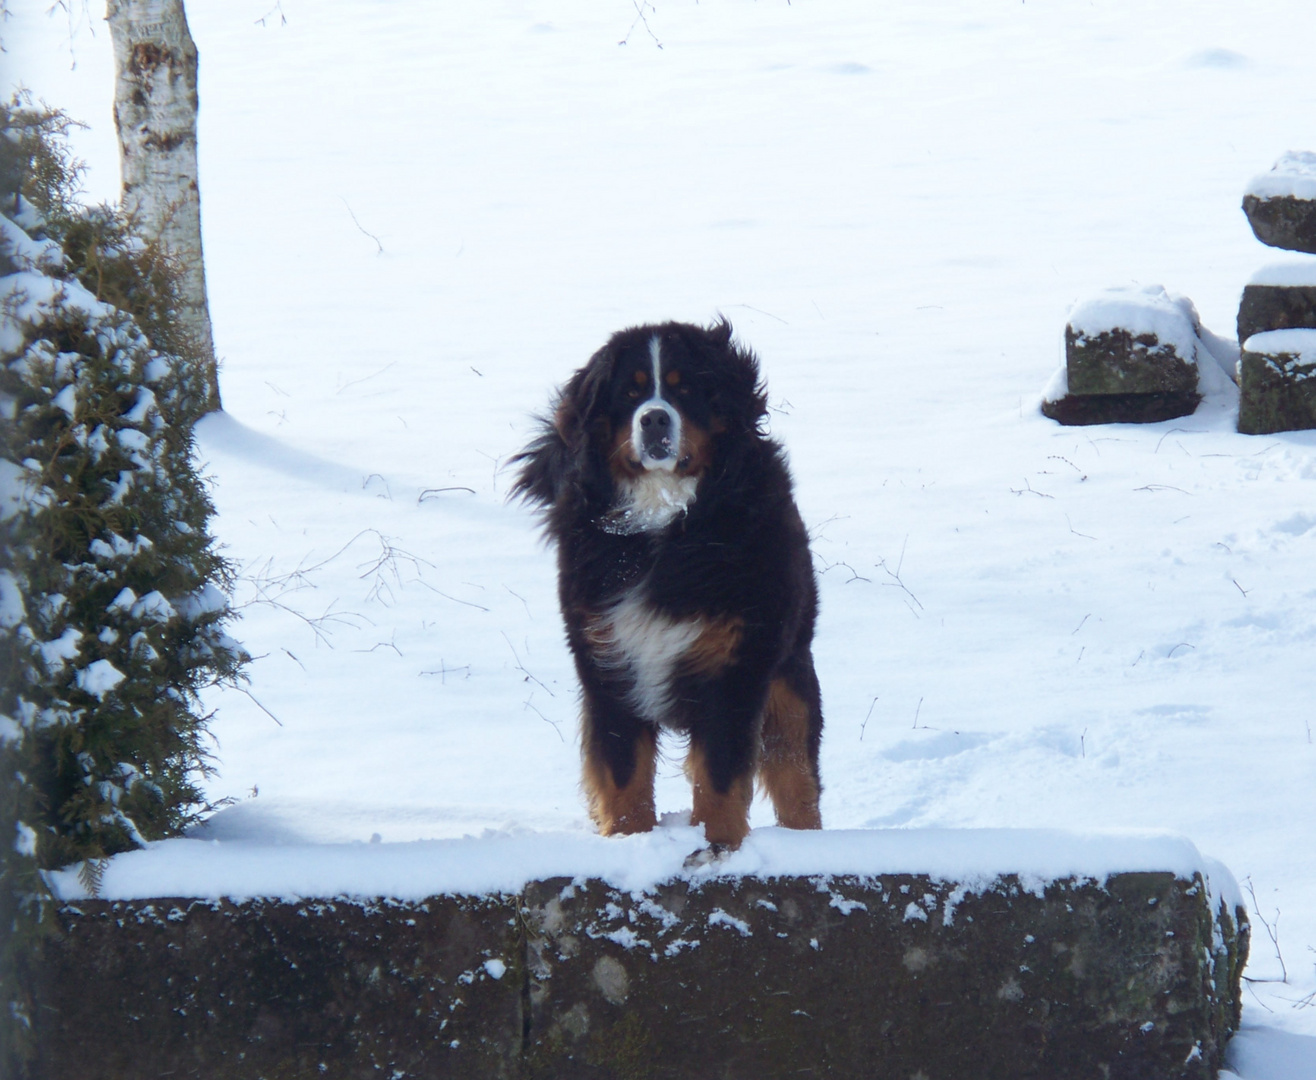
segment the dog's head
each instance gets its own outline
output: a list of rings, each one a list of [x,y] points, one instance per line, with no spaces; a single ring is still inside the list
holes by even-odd
[[[718,457],[760,437],[759,428],[767,410],[754,354],[732,343],[732,328],[725,319],[706,327],[672,322],[618,331],[562,388],[548,429],[520,456],[524,464],[516,483],[517,492],[542,503],[553,504],[569,484],[598,502],[639,486],[665,490],[680,482],[695,485]]]

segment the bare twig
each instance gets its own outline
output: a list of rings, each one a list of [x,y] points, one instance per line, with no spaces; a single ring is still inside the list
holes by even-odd
[[[1054,499],[1053,495],[1032,489],[1029,480],[1025,478],[1024,488],[1020,489],[1008,489],[1015,495],[1031,494],[1048,499]]]
[[[226,683],[228,687],[245,695],[259,708],[279,726],[283,726],[282,722],[249,691],[244,687],[235,683]]]
[[[378,237],[364,228],[359,221],[347,200],[340,196],[353,221],[361,232],[376,243],[377,247],[377,255],[382,255],[385,253],[381,242]]]
[[[848,515],[835,514],[813,526],[809,531],[809,538],[811,542],[821,538],[826,527],[835,521],[848,519]]]
[[[513,655],[516,663],[516,669],[524,675],[524,681],[532,681],[543,689],[548,693],[550,697],[555,697],[552,691],[543,682],[528,671],[523,665],[515,648],[505,632],[500,631]]]
[[[398,562],[410,563],[418,581],[423,585],[421,566],[428,566],[433,570],[433,564],[396,546],[390,538],[374,530],[364,530],[374,534],[380,545],[380,551],[374,558],[358,564],[361,580],[373,577],[372,585],[366,599],[376,599],[387,606],[392,602],[393,592],[388,583],[390,577],[400,590],[403,586]]]
[[[1085,481],[1088,477],[1080,468],[1067,458],[1061,455],[1048,455],[1048,460],[1058,460],[1068,465],[1081,475],[1079,476],[1080,482]]]
[[[509,593],[517,599],[521,601],[526,612],[528,618],[534,621],[528,604],[524,597],[504,584],[503,588]]]
[[[439,675],[441,679],[441,684],[446,684],[446,678],[447,674],[456,674],[460,672],[464,673],[464,679],[469,679],[471,672],[470,665],[464,665],[452,668],[448,668],[442,659],[440,669],[434,670],[423,670],[419,673],[423,676]]]
[[[1180,433],[1198,434],[1203,432],[1197,429],[1188,429],[1174,428],[1164,433],[1158,441],[1153,453],[1158,453],[1162,444],[1171,434]],[[1185,453],[1189,452],[1180,443],[1180,447]]]
[[[1147,484],[1134,489],[1134,491],[1142,491],[1155,492],[1165,490],[1172,490],[1187,495],[1192,496],[1193,493],[1172,485],[1158,484]]]
[[[822,565],[820,573],[824,575],[837,567],[841,567],[848,571],[851,576],[845,581],[845,585],[851,583],[857,580],[871,583],[871,579],[858,574],[851,565],[843,561],[828,563],[825,558],[821,556],[816,556]]]
[[[377,479],[384,487],[385,497],[392,502],[391,489],[386,479],[382,474],[376,473],[372,473],[363,478],[362,489],[367,491],[372,480]]]
[[[422,670],[419,674],[423,676],[429,676],[438,675],[441,679],[441,685],[446,685],[446,678],[447,674],[456,674],[460,672],[464,672],[464,679],[468,680],[471,676],[471,667],[469,664],[451,668],[447,668],[445,660],[441,659],[440,665],[440,669]]]
[[[345,390],[351,387],[379,376],[391,368],[396,365],[396,361],[392,361],[376,371],[368,375],[339,385],[335,392],[336,394],[340,394]]]
[[[879,695],[875,695],[870,704],[870,707],[861,726],[860,741],[864,740],[863,739],[867,724],[874,710],[876,704],[879,699]]]
[[[636,18],[632,23],[625,36],[618,42],[619,46],[628,44],[631,35],[637,25],[642,24],[660,51],[664,47],[649,25],[645,13],[645,7],[656,14],[656,8],[645,0],[632,0],[636,13]]]
[[[918,729],[918,720],[924,698],[920,697],[916,710],[913,726],[914,731]]]
[[[1065,519],[1071,533],[1080,537],[1095,540],[1096,538],[1088,534],[1082,533],[1074,529],[1067,513]]]
[[[283,12],[281,6],[281,0],[278,1],[270,11],[263,16],[255,20],[254,23],[263,27],[266,26],[267,21],[277,13],[279,17],[281,26],[286,26],[288,21],[286,16]]]
[[[737,307],[747,309],[766,316],[775,320],[785,325],[790,325],[788,321],[776,315],[748,304],[730,304],[724,306],[731,307]]]
[[[472,494],[476,494],[475,489],[469,487],[456,485],[444,487],[425,489],[421,492],[417,500],[419,504],[442,493],[457,491],[466,492]]]
[[[371,653],[380,648],[390,648],[400,657],[404,657],[400,650],[395,643],[396,631],[388,642],[379,642],[373,646],[367,649],[352,650],[356,652]]]
[[[546,716],[532,701],[533,695],[533,690],[531,695],[523,704],[523,711],[528,710],[532,711],[537,714],[540,718],[553,727],[558,736],[561,741],[565,742],[565,738],[562,734],[560,724]]]
[[[1278,941],[1278,923],[1281,912],[1277,907],[1272,921],[1268,920],[1261,914],[1259,902],[1256,896],[1254,885],[1249,876],[1245,881],[1246,888],[1253,901],[1253,912],[1260,919],[1275,950],[1276,958],[1280,965],[1282,977],[1278,980],[1270,979],[1248,979],[1249,982],[1275,982],[1288,983],[1287,972]]]
[[[488,612],[490,609],[483,605],[455,597],[422,580],[418,580],[417,583],[447,600],[466,606],[472,607],[482,611]]]
[[[924,610],[923,605],[905,584],[901,576],[901,572],[909,535],[905,536],[896,570],[892,572],[886,564],[885,558],[881,559],[874,565],[885,573],[890,580],[881,584],[885,586],[899,587],[908,597],[906,604],[914,615],[919,618],[919,612]],[[911,601],[914,606],[909,606]]]

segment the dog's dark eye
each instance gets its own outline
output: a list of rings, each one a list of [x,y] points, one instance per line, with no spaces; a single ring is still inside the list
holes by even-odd
[[[633,400],[637,400],[640,396],[640,390],[632,388],[628,391],[627,395],[629,399]]]

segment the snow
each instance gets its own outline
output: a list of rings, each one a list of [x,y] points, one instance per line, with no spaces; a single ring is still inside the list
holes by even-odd
[[[65,661],[75,658],[79,651],[82,632],[74,627],[67,627],[58,639],[41,643],[39,649],[47,668],[55,668],[62,667]]]
[[[99,659],[77,672],[76,681],[80,688],[100,701],[126,678],[109,660]]]
[[[1291,258],[1268,263],[1254,271],[1247,284],[1282,287],[1316,287],[1316,256],[1300,258]]]
[[[0,568],[0,628],[9,629],[19,625],[24,620],[26,613],[19,582],[9,569]]]
[[[578,788],[575,682],[557,614],[553,561],[527,511],[505,503],[507,458],[526,443],[553,390],[618,328],[644,321],[727,315],[764,362],[774,432],[786,445],[819,570],[822,606],[815,652],[824,695],[823,818],[829,829],[921,838],[925,829],[1160,829],[1184,836],[1234,871],[1255,914],[1251,978],[1280,979],[1280,963],[1260,920],[1276,921],[1289,981],[1248,983],[1236,1072],[1264,1080],[1249,1046],[1286,1044],[1310,1070],[1316,1058],[1316,887],[1316,760],[1311,702],[1316,699],[1316,432],[1239,436],[1227,388],[1175,422],[1063,429],[1038,415],[1038,391],[1058,367],[1058,343],[1074,303],[1110,287],[1157,283],[1192,300],[1204,323],[1198,339],[1224,367],[1240,292],[1263,257],[1239,206],[1240,187],[1311,132],[1314,6],[1299,0],[980,4],[667,0],[627,42],[634,9],[624,0],[544,0],[399,8],[350,0],[283,0],[286,26],[249,0],[189,0],[188,18],[201,55],[199,145],[207,271],[226,414],[201,424],[198,447],[215,481],[218,538],[238,566],[239,638],[254,656],[249,693],[208,691],[220,769],[207,794],[236,797],[190,848],[246,881],[242,853],[269,847],[327,888],[366,870],[328,860],[377,858],[403,884],[447,842],[566,835],[595,850]],[[117,182],[108,33],[21,5],[4,27],[12,76],[93,126],[77,136],[91,198],[114,198]],[[691,806],[677,745],[660,764],[658,808],[672,815]],[[650,842],[677,864],[690,849],[666,828]],[[772,837],[770,808],[756,802],[754,844]]]
[[[1269,171],[1256,176],[1248,183],[1245,193],[1263,199],[1290,197],[1303,200],[1316,200],[1316,153],[1305,151],[1288,151],[1280,156]]]
[[[1140,287],[1113,287],[1079,303],[1070,312],[1068,323],[1078,338],[1091,338],[1120,328],[1134,337],[1154,334],[1161,346],[1172,347],[1181,360],[1194,365],[1197,359],[1197,327],[1200,321],[1190,299],[1169,292],[1161,285]]]
[[[1258,333],[1249,337],[1243,344],[1243,349],[1248,352],[1272,356],[1286,355],[1295,358],[1300,364],[1316,364],[1316,329],[1305,329],[1295,328]]]
[[[17,224],[4,217],[0,217],[0,248],[21,270],[49,273],[58,272],[64,264],[64,256],[57,242],[47,240],[33,239]]]

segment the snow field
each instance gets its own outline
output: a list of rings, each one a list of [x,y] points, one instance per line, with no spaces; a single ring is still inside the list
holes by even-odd
[[[1274,254],[1254,239],[1238,205],[1248,181],[1288,148],[1316,145],[1309,50],[1316,10],[1295,1],[1134,4],[682,2],[645,9],[653,41],[629,4],[555,0],[395,9],[345,0],[282,0],[286,26],[264,4],[192,0],[188,13],[201,56],[201,178],[208,277],[227,415],[203,423],[199,442],[216,483],[219,534],[241,568],[239,637],[255,655],[251,695],[215,695],[219,773],[211,792],[240,800],[214,818],[209,836],[227,845],[427,841],[551,832],[590,838],[577,787],[573,678],[556,613],[552,554],[538,543],[530,514],[504,503],[507,458],[526,441],[532,412],[616,328],[642,321],[727,315],[764,361],[775,431],[787,444],[821,579],[822,609],[816,653],[826,712],[823,815],[829,828],[1166,828],[1230,866],[1255,912],[1251,978],[1282,976],[1263,919],[1277,926],[1288,982],[1250,983],[1235,1066],[1247,1080],[1316,1075],[1316,812],[1312,645],[1316,637],[1316,432],[1238,436],[1228,387],[1213,392],[1194,416],[1156,425],[1062,429],[1037,415],[1037,393],[1061,361],[1061,334],[1073,303],[1109,287],[1158,284],[1192,299],[1206,327],[1231,334],[1241,286]],[[23,10],[4,30],[29,86],[94,125],[82,143],[92,194],[112,196],[117,182],[106,31],[76,30],[72,72],[66,24]],[[675,747],[660,776],[659,809],[678,816],[690,799]]]

